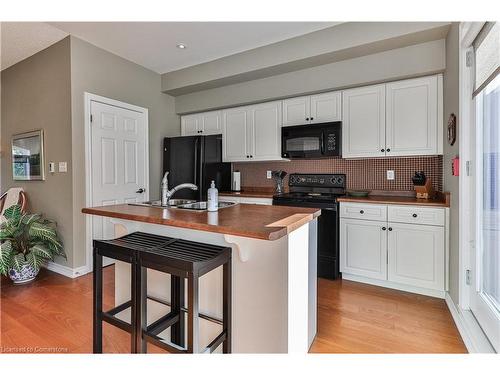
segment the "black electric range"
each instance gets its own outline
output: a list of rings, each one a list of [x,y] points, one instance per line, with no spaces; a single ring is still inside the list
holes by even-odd
[[[278,205],[304,207],[321,208],[322,212],[318,220],[318,236],[317,240],[318,254],[318,277],[333,279],[337,279],[340,275],[339,264],[339,221],[337,197],[345,195],[346,177],[344,174],[291,174],[289,177],[289,193],[285,193],[273,196],[273,205]]]

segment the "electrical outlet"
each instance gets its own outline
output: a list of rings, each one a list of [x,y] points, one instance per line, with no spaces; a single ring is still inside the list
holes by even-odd
[[[395,174],[394,170],[387,170],[387,180],[394,180],[395,178]]]
[[[66,173],[67,171],[67,162],[59,162],[58,168],[60,173]]]
[[[267,179],[271,179],[272,177],[272,171],[268,170],[266,174]]]

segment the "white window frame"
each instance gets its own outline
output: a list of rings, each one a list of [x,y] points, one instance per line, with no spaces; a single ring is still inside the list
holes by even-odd
[[[459,124],[458,129],[460,153],[459,198],[459,205],[460,209],[459,220],[459,295],[458,306],[448,305],[469,352],[494,353],[493,348],[470,310],[470,298],[475,285],[467,285],[467,270],[471,270],[471,249],[475,244],[475,239],[470,231],[471,225],[475,224],[475,217],[473,201],[475,201],[474,183],[476,178],[476,144],[474,127],[476,119],[476,114],[474,102],[472,98],[474,83],[474,60],[469,61],[471,66],[467,67],[467,52],[472,52],[472,42],[485,23],[475,22],[462,22],[459,29]],[[474,59],[473,52],[469,58]]]

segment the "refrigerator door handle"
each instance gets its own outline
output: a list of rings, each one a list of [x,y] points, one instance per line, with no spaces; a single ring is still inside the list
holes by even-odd
[[[195,143],[194,162],[194,184],[197,185],[198,185],[198,147],[199,138],[196,138]],[[198,187],[201,188],[201,186]]]

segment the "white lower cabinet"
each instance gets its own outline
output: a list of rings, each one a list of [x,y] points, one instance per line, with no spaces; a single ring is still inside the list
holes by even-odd
[[[353,203],[341,202],[340,215],[340,262],[343,278],[392,288],[444,298],[446,288],[448,254],[447,226],[449,214],[448,208],[434,208],[419,206],[406,206]],[[366,220],[363,215],[353,215],[359,212],[372,212],[375,208],[381,212],[389,212],[388,216],[378,215],[379,219]]]
[[[394,223],[388,222],[388,228],[392,230],[388,232],[387,242],[388,256],[388,280],[395,282],[412,285],[420,287],[440,290],[444,290],[445,278],[444,272],[445,268],[444,245],[444,227],[424,225]]]
[[[376,221],[349,219],[342,219],[340,232],[341,260],[341,272],[343,272],[384,280],[387,278],[387,253],[386,249],[387,237],[387,230],[383,230],[383,223]]]

